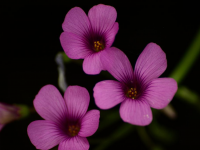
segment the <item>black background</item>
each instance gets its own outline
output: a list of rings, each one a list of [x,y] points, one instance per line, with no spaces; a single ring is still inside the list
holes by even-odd
[[[101,3],[113,6],[117,11],[117,22],[119,22],[119,30],[113,46],[117,47],[123,51],[129,58],[133,66],[138,56],[146,45],[150,42],[156,42],[166,52],[168,63],[167,71],[161,76],[168,76],[180,60],[189,46],[196,34],[200,25],[200,13],[197,4],[192,2],[184,2],[180,3],[171,1],[163,2],[156,1],[130,2],[119,1],[114,2],[110,1],[66,1],[46,2],[35,1],[33,2],[12,2],[8,1],[4,4],[0,5],[1,31],[0,35],[1,37],[0,47],[1,51],[1,101],[8,103],[26,104],[31,107],[33,99],[41,87],[47,84],[52,84],[58,87],[57,81],[58,79],[57,66],[55,62],[55,55],[59,52],[63,51],[59,41],[59,37],[62,31],[61,25],[67,12],[73,7],[79,6],[87,13],[92,6]],[[172,103],[178,114],[177,120],[171,120],[164,116],[160,122],[165,124],[170,127],[175,129],[179,135],[177,141],[166,147],[172,149],[195,149],[199,144],[199,128],[200,124],[199,119],[199,112],[180,100],[175,98]],[[39,115],[33,114],[28,118],[8,124],[0,133],[0,150],[11,150],[15,149],[26,150],[32,150],[36,148],[31,144],[26,131],[28,124],[34,120],[40,119]],[[93,76],[84,74],[81,66],[76,64],[71,64],[66,66],[66,77],[69,85],[78,85],[86,87],[90,93],[91,99],[90,108],[96,108],[92,95],[93,88],[95,83],[103,79],[98,75]],[[137,133],[134,133],[130,136],[112,145],[110,148],[133,149],[148,149],[139,139]],[[199,87],[200,82],[199,78],[200,74],[198,71],[200,61],[198,60],[181,84],[186,86],[196,92],[200,92]],[[91,145],[92,150],[96,145]]]

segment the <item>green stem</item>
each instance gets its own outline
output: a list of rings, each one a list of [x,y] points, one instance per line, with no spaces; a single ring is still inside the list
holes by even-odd
[[[200,108],[200,103],[199,99],[200,99],[199,95],[198,95],[194,92],[183,86],[181,86],[180,88],[179,86],[178,92],[177,90],[176,96],[189,103],[190,104],[191,104],[199,108]]]
[[[147,147],[152,150],[163,150],[163,148],[158,145],[155,145],[147,133],[145,129],[145,127],[143,127],[137,126],[136,128],[136,132],[137,130],[139,137],[140,135],[140,138]]]
[[[180,62],[176,67],[172,73],[171,73],[170,77],[174,78],[177,82],[178,83],[180,83],[189,71],[189,70],[194,63],[198,57],[200,52],[200,28],[194,40],[188,49],[183,58]]]

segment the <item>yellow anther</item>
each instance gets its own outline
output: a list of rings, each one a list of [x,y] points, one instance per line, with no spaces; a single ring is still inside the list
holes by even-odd
[[[135,99],[137,95],[137,91],[136,88],[131,88],[127,91],[126,96],[130,98]]]
[[[94,41],[94,49],[97,53],[98,52],[104,49],[104,45],[103,42],[98,41]]]
[[[69,136],[73,136],[72,137],[77,135],[79,133],[80,129],[80,128],[77,124],[76,126],[74,125],[70,125],[72,126],[68,126],[68,130]]]

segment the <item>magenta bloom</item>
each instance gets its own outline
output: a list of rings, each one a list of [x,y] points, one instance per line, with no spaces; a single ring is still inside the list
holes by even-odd
[[[19,112],[20,108],[16,106],[12,105],[9,105],[4,103],[0,103],[0,132],[4,126],[9,123],[20,118],[20,114]]]
[[[117,22],[115,22],[117,15],[115,8],[107,5],[100,4],[92,7],[89,11],[87,16],[81,8],[77,7],[72,8],[67,14],[63,23],[62,27],[64,31],[60,37],[60,41],[63,48],[68,57],[72,59],[84,59],[83,65],[83,69],[85,73],[90,74],[98,74],[102,70],[104,70],[103,66],[100,60],[100,56],[103,51],[110,48],[114,40],[119,28]]]
[[[151,107],[157,109],[161,109],[167,106],[172,99],[177,90],[177,84],[175,80],[171,78],[157,78],[166,70],[167,64],[166,55],[158,45],[154,43],[149,43],[145,48],[137,60],[134,71],[127,57],[123,52],[116,48],[112,48],[108,51],[105,51],[101,58],[103,64],[108,72],[114,76],[118,81],[108,80],[102,81],[96,84],[94,88],[94,96],[96,104],[99,108],[103,109],[107,109],[111,108],[120,103],[121,103],[120,110],[120,115],[123,121],[127,122],[131,124],[143,126],[150,124],[152,120],[152,116]]]
[[[40,120],[34,121],[30,123],[27,130],[29,138],[34,146],[38,149],[46,149],[44,150],[50,149],[55,146],[59,144],[58,150],[89,150],[89,145],[88,141],[86,137],[93,135],[96,131],[98,127],[100,114],[99,110],[90,110],[88,113],[87,111],[90,99],[89,93],[85,88],[78,86],[69,86],[64,94],[64,100],[57,88],[52,85],[47,85],[42,87],[39,92],[36,96],[33,103],[36,110],[42,118],[46,120]]]

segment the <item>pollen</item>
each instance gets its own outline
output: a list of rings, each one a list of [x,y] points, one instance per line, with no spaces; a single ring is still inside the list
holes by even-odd
[[[136,88],[131,88],[127,91],[126,96],[130,98],[135,99],[138,93],[137,92]]]
[[[69,127],[68,125],[68,130],[69,136],[73,137],[77,135],[79,133],[80,129],[81,128],[77,125],[70,125]]]
[[[94,49],[97,53],[98,52],[104,49],[104,45],[103,42],[98,41],[94,41]]]

